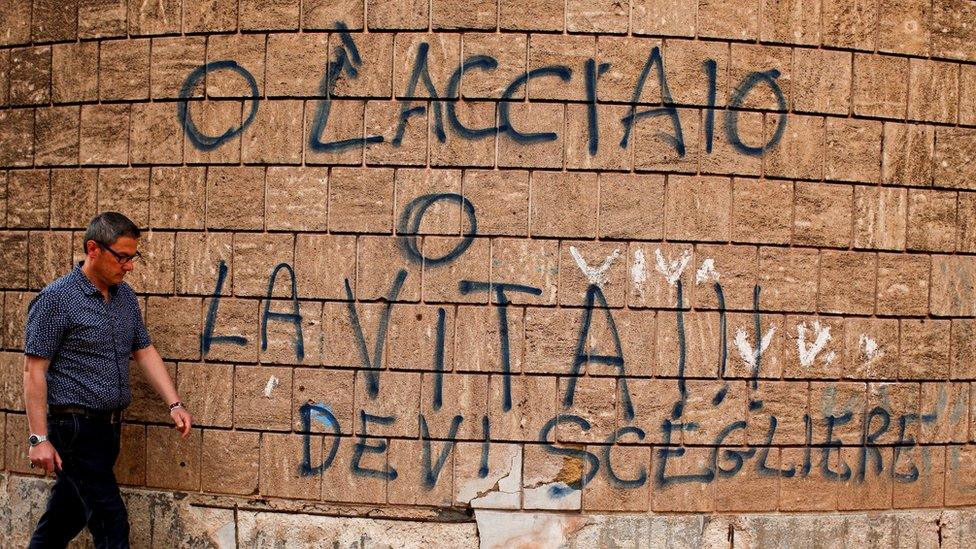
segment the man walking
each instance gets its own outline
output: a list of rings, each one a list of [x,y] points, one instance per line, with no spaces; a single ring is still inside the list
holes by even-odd
[[[31,465],[58,474],[47,507],[34,531],[29,548],[65,547],[87,524],[97,548],[128,547],[129,522],[113,471],[120,448],[120,413],[130,402],[129,359],[134,358],[157,393],[169,407],[174,426],[184,438],[190,433],[192,417],[184,408],[163,363],[146,330],[135,293],[123,280],[140,256],[137,250],[140,231],[124,214],[106,211],[92,219],[84,235],[85,260],[64,276],[45,287],[30,303],[26,328],[25,347],[24,399],[30,431],[28,440]]]

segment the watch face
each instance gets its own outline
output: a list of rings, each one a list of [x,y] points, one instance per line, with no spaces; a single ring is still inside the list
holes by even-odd
[[[34,445],[38,444],[39,440],[39,436],[31,434],[28,440],[30,445]]]

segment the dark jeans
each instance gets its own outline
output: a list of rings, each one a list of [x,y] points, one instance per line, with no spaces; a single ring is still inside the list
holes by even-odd
[[[120,447],[120,424],[75,414],[49,415],[48,422],[49,438],[62,459],[63,468],[57,475],[46,510],[40,519],[29,544],[29,548],[63,548],[87,525],[97,548],[128,548],[129,527],[127,512],[119,491],[113,469]]]

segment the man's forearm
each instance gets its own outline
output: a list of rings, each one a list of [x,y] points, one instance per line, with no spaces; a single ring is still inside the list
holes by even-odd
[[[152,345],[148,348],[138,351],[135,355],[136,360],[139,364],[145,377],[159,396],[164,400],[167,405],[178,401],[179,397],[172,381],[159,354]]]
[[[24,377],[24,401],[30,432],[34,434],[43,435],[48,435],[46,418],[47,410],[47,386],[45,373],[31,368],[25,368]]]

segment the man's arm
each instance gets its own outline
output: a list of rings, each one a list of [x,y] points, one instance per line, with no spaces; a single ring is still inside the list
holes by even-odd
[[[47,391],[46,374],[50,363],[49,359],[31,355],[25,355],[24,382],[24,400],[30,432],[34,434],[48,436],[47,418]],[[29,456],[32,466],[38,465],[48,472],[60,470],[62,465],[61,459],[53,445],[49,440],[29,448]]]
[[[169,405],[181,401],[158,352],[152,344],[133,352],[133,357],[140,366],[145,377],[150,383],[158,395],[164,400],[165,404]],[[170,410],[170,414],[174,422],[174,428],[178,430],[184,438],[189,434],[192,422],[192,417],[184,407],[180,406]]]

